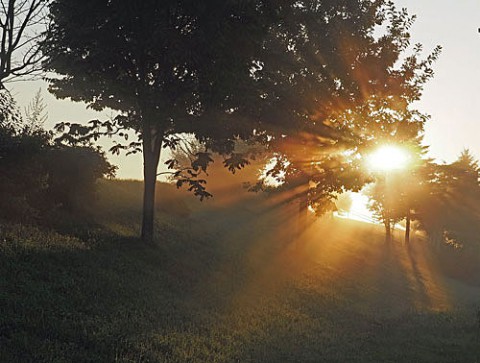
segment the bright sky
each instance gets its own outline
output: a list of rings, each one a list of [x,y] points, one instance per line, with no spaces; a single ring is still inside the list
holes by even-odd
[[[395,0],[399,7],[406,7],[411,14],[417,14],[417,20],[412,32],[414,42],[422,43],[426,50],[433,49],[437,44],[442,46],[443,50],[440,58],[434,66],[435,76],[427,85],[419,108],[432,116],[426,127],[425,144],[430,146],[430,155],[441,161],[449,162],[455,159],[465,147],[469,147],[476,157],[480,157],[480,40],[480,35],[477,30],[480,26],[480,0]]]
[[[416,14],[418,18],[412,30],[412,43],[423,43],[426,54],[439,44],[444,48],[439,60],[434,66],[436,77],[427,84],[423,98],[418,107],[433,117],[426,126],[425,144],[430,146],[430,155],[440,161],[451,162],[466,147],[470,148],[476,157],[480,159],[480,35],[477,30],[480,26],[480,0],[395,0],[398,7],[407,7],[411,14]],[[47,128],[61,121],[83,122],[96,118],[106,119],[110,113],[100,114],[86,109],[84,105],[65,101],[59,101],[46,92],[46,84],[40,81],[10,83],[10,88],[22,108],[28,104],[37,90],[41,88],[48,106],[49,120]],[[119,166],[118,178],[142,178],[142,161],[140,155],[125,157],[110,157],[111,162]]]

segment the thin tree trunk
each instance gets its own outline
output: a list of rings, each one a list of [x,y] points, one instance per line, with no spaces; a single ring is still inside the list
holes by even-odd
[[[410,242],[410,238],[411,220],[411,213],[409,208],[407,211],[406,217],[406,221],[405,238],[405,243],[407,246]]]
[[[155,199],[155,193],[157,177],[157,171],[159,160],[163,134],[149,127],[145,127],[143,134],[143,148],[144,170],[144,184],[143,207],[143,211],[141,237],[142,241],[148,244],[153,244],[154,238]]]
[[[298,231],[297,235],[300,236],[303,232],[306,227],[307,223],[308,213],[308,198],[305,194],[305,196],[300,197],[299,201],[298,210]]]
[[[299,187],[300,193],[297,198],[295,202],[297,210],[296,215],[292,221],[291,231],[293,232],[291,236],[294,247],[297,248],[300,246],[300,238],[305,230],[307,225],[308,209],[308,186],[302,185]]]
[[[386,219],[384,223],[385,227],[385,233],[386,231],[385,239],[387,243],[391,242],[391,232],[392,230],[391,223],[390,219]]]

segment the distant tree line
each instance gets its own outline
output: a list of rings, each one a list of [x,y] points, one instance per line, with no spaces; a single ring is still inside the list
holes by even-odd
[[[424,233],[432,248],[448,265],[454,260],[458,266],[453,270],[460,271],[478,272],[478,263],[480,259],[480,171],[478,162],[466,148],[454,162],[447,164],[438,164],[427,158],[422,158],[421,152],[413,155],[414,162],[408,170],[402,171],[390,171],[386,174],[376,175],[372,183],[367,189],[367,193],[370,199],[370,207],[379,221],[385,225],[387,241],[391,239],[391,231],[398,222],[405,221],[405,243],[409,248],[411,226],[415,225],[415,229]]]

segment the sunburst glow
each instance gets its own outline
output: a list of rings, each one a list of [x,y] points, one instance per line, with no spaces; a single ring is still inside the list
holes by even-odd
[[[371,169],[376,170],[385,171],[402,169],[406,167],[408,163],[409,157],[407,151],[399,147],[391,145],[386,145],[381,147],[373,153],[368,157],[368,165]]]

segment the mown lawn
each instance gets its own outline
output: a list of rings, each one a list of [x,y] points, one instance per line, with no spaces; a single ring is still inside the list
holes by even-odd
[[[441,276],[429,259],[422,255],[421,240],[415,250],[408,252],[398,241],[389,247],[384,244],[380,228],[340,220],[325,220],[311,225],[297,244],[291,242],[287,217],[279,212],[253,211],[237,205],[227,208],[207,208],[175,216],[160,213],[157,228],[162,235],[156,248],[143,247],[130,233],[112,220],[76,237],[21,225],[0,224],[0,362],[472,362],[480,362],[479,289]]]

